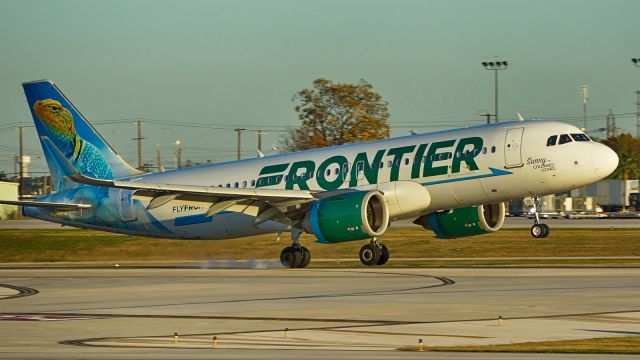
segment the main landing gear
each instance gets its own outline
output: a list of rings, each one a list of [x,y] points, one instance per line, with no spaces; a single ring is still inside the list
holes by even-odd
[[[367,266],[382,265],[386,263],[389,259],[389,251],[387,247],[383,244],[379,243],[378,238],[373,238],[370,243],[365,245],[360,249],[359,253],[359,257],[362,263]]]
[[[308,266],[311,260],[311,255],[309,249],[299,244],[299,237],[303,231],[294,228],[291,233],[292,239],[292,245],[284,248],[281,253],[280,258],[281,263],[284,267],[293,268],[304,268]]]
[[[536,196],[532,196],[533,204],[531,211],[534,215],[534,225],[530,228],[531,235],[535,238],[545,238],[549,236],[550,230],[549,226],[545,224],[540,222],[538,207],[540,203],[540,197]]]

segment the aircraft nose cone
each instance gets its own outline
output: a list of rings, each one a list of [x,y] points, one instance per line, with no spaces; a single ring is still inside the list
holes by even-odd
[[[605,145],[599,144],[600,149],[596,153],[593,159],[595,167],[595,172],[599,177],[604,178],[608,176],[615,171],[619,163],[619,159],[616,153],[612,149]]]

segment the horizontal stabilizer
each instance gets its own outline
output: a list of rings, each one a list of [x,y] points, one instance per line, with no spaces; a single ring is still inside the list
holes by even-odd
[[[60,203],[51,202],[35,201],[18,201],[0,200],[0,204],[21,206],[34,207],[38,207],[51,208],[61,210],[76,210],[87,209],[93,207],[89,204],[82,204]]]

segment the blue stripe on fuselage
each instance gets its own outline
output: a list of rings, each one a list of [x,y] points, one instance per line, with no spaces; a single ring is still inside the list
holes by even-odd
[[[490,167],[489,170],[492,172],[488,174],[477,175],[465,177],[449,179],[427,182],[422,183],[423,186],[433,185],[447,183],[463,181],[476,179],[492,177],[513,174],[512,172],[504,170],[495,169]]]

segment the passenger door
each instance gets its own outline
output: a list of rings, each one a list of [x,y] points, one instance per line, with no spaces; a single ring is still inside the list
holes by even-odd
[[[505,158],[505,168],[514,168],[523,166],[522,157],[521,146],[524,129],[525,128],[521,127],[517,128],[508,129],[506,135],[504,148]]]

